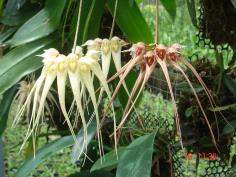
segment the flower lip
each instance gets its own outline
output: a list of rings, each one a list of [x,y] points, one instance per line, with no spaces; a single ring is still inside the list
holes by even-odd
[[[172,47],[171,47],[167,49],[167,53],[166,56],[167,60],[177,61],[180,57],[181,55],[179,51]]]
[[[101,49],[102,53],[105,53],[103,54],[108,55],[110,53],[111,49],[111,42],[107,39],[103,39],[101,45]]]
[[[153,51],[149,51],[145,53],[147,54],[144,55],[145,62],[150,66],[155,62],[154,53]]]
[[[162,60],[165,59],[167,51],[167,48],[162,44],[158,44],[160,45],[156,45],[155,50],[156,57],[157,55],[158,57],[159,58]]]
[[[77,68],[79,59],[78,55],[74,54],[75,53],[70,53],[67,57],[68,68],[70,72],[75,73],[78,67]]]
[[[143,55],[145,53],[146,47],[144,43],[142,42],[138,42],[138,43],[133,45],[131,48],[131,51],[133,49],[135,53],[135,56]]]

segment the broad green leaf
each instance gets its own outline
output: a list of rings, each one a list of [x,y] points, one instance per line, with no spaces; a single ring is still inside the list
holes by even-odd
[[[86,171],[82,171],[79,173],[72,174],[66,177],[115,177],[115,175],[109,172],[101,170],[93,172]]]
[[[2,15],[3,6],[4,4],[4,0],[0,0],[0,15]]]
[[[231,0],[231,2],[235,8],[236,10],[236,0]]]
[[[156,133],[155,131],[154,133],[140,137],[132,142],[129,146],[127,146],[126,150],[121,157],[117,168],[116,177],[150,177],[151,175],[152,160],[153,148],[154,141]]]
[[[51,45],[54,39],[51,35],[51,38],[44,39],[27,44],[23,46],[18,47],[12,50],[3,57],[0,61],[0,94],[1,94],[12,86],[16,83],[24,76],[36,70],[40,67],[42,66],[41,58],[36,56],[38,54],[42,53],[42,50]]]
[[[131,42],[138,42],[142,41],[148,44],[154,42],[154,38],[150,29],[141,12],[136,2],[135,1],[131,7],[128,0],[119,0],[118,3],[117,11],[116,22],[122,31],[126,36],[129,40]],[[115,1],[113,0],[108,0],[107,3],[108,8],[111,14],[115,13],[114,12]]]
[[[188,83],[186,82],[180,82],[182,83],[178,83],[175,87],[175,89],[179,91],[191,93],[193,92]],[[202,86],[198,84],[194,83],[192,83],[194,89],[196,93],[199,93],[203,91],[204,90]]]
[[[131,7],[132,7],[135,1],[136,1],[137,4],[139,4],[144,0],[129,0],[129,3]]]
[[[106,2],[106,0],[93,0],[89,10],[88,14],[83,31],[83,39],[82,43],[84,43],[89,39],[93,39],[97,37],[99,32],[101,19],[104,11],[104,7]]]
[[[195,4],[195,0],[186,0],[187,5],[189,13],[192,23],[195,27],[198,27],[197,19],[196,12]]]
[[[15,34],[11,40],[10,43],[14,46],[21,45],[41,38],[47,36],[51,33],[56,30],[60,22],[61,16],[63,12],[64,7],[66,3],[66,1],[62,0],[54,1],[56,0],[47,0],[45,7],[39,12],[20,27],[20,28]]]
[[[0,111],[0,139],[6,127],[7,123],[8,115],[11,105],[11,104],[16,92],[16,88],[18,87],[15,87],[17,86],[13,87],[6,92],[3,96],[3,98],[1,102],[0,107],[1,108]]]
[[[76,162],[80,157],[79,154],[83,155],[84,154],[80,152],[84,152],[85,148],[84,146],[82,149],[82,147],[84,140],[84,134],[83,127],[79,132],[77,136],[77,140],[73,147],[71,155],[72,161],[72,162]],[[88,132],[86,146],[90,145],[89,144],[96,134],[97,130],[97,126],[95,121],[91,123],[90,123],[88,127],[87,128],[87,134]]]
[[[229,76],[225,74],[224,73],[223,78],[224,83],[229,90],[232,94],[232,95],[236,96],[236,82]]]
[[[236,120],[229,122],[229,124],[226,124],[226,125],[223,130],[223,131],[224,136],[225,134],[229,134],[234,132],[236,127]]]
[[[164,7],[167,11],[173,20],[174,18],[175,20],[176,15],[176,11],[177,7],[176,4],[176,0],[161,0],[161,2]]]
[[[93,171],[97,170],[104,169],[108,171],[112,170],[113,169],[117,166],[119,159],[125,151],[125,147],[120,147],[119,149],[118,147],[117,153],[116,155],[115,151],[112,151],[106,154],[98,160],[95,162],[90,171],[92,172]],[[117,156],[118,153],[118,158]]]
[[[10,37],[10,36],[18,29],[14,27],[12,28],[11,28],[7,30],[4,32],[0,33],[0,43],[2,43]]]
[[[4,11],[6,12],[0,17],[0,22],[8,26],[18,26],[24,23],[37,13],[40,9],[40,6],[37,4],[31,4],[30,2],[26,2],[22,7],[16,3],[15,4],[17,7],[16,11],[12,10],[8,12]]]
[[[7,0],[5,11],[5,13],[16,13],[16,11],[20,9],[24,4],[26,1],[24,0]]]
[[[25,177],[29,175],[36,167],[48,158],[57,152],[65,148],[73,145],[74,143],[72,136],[66,136],[54,141],[47,144],[41,148],[36,152],[35,159],[33,155],[27,159],[17,172],[15,177]]]

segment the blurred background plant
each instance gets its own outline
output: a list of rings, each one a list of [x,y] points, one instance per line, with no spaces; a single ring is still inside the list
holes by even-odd
[[[37,139],[37,152],[34,160],[32,142],[28,141],[26,148],[19,154],[19,150],[27,128],[27,118],[15,128],[11,130],[13,116],[17,107],[16,103],[12,102],[18,89],[20,81],[26,81],[29,74],[39,75],[42,65],[41,61],[36,55],[41,54],[44,49],[53,47],[66,54],[71,52],[79,7],[79,0],[58,1],[48,0],[0,0],[0,56],[0,134],[4,149],[5,176],[63,176],[92,177],[99,176],[108,177],[112,176],[123,177],[173,176],[212,175],[219,173],[226,176],[231,172],[225,162],[230,162],[232,172],[235,167],[234,142],[231,143],[235,131],[236,95],[235,45],[229,38],[234,39],[235,30],[234,25],[229,25],[235,23],[235,0],[220,1],[206,0],[160,0],[158,9],[159,13],[159,43],[167,45],[178,43],[185,46],[183,53],[191,62],[209,88],[218,106],[214,108],[210,107],[202,88],[192,74],[188,72],[188,76],[191,80],[205,110],[215,133],[219,131],[220,165],[216,162],[202,161],[198,162],[196,156],[193,156],[194,161],[186,161],[179,151],[180,146],[177,140],[170,98],[165,80],[161,72],[157,68],[125,126],[120,138],[120,146],[118,150],[119,160],[114,156],[114,143],[110,137],[113,125],[108,113],[102,132],[104,138],[105,160],[101,165],[98,150],[98,143],[95,137],[96,127],[92,122],[88,128],[89,139],[88,154],[89,159],[82,165],[85,156],[77,157],[80,153],[83,134],[80,123],[75,129],[79,141],[75,145],[66,125],[63,121],[61,112],[56,105],[50,104],[48,105],[52,113],[52,118],[45,113],[45,121],[40,128],[40,133]],[[193,152],[204,151],[210,152],[215,150],[206,126],[196,102],[188,85],[176,71],[170,70],[171,79],[181,118],[181,129],[186,150]],[[141,41],[149,44],[154,42],[156,6],[154,0],[118,0],[116,22],[114,34],[130,43]],[[86,0],[83,5],[78,40],[78,45],[96,37],[109,38],[116,0]],[[117,120],[121,116],[129,96],[122,88],[114,102]],[[127,78],[126,83],[130,91],[138,75],[134,69]],[[66,100],[68,109],[72,100],[72,93],[68,93]],[[87,118],[89,118],[92,111],[92,106],[88,104],[88,113]],[[219,115],[221,111],[230,124],[226,123]],[[215,167],[219,166],[227,170],[214,172]],[[115,73],[115,68],[112,64],[109,76]],[[131,57],[123,53],[123,57],[125,62]],[[109,87],[114,88],[118,81],[114,81]],[[217,122],[214,118],[214,112],[219,117]],[[54,98],[58,101],[57,95],[52,92]],[[100,112],[104,111],[101,105]],[[219,13],[214,13],[217,8]],[[102,101],[106,103],[106,98]]]

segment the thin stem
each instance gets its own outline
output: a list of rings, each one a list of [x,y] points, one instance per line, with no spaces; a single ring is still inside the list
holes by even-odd
[[[115,24],[115,23],[117,12],[118,0],[116,0],[115,5],[113,18],[112,25],[110,33],[110,35],[109,39],[111,39],[113,35]]]
[[[62,34],[61,47],[63,48],[64,47],[65,35],[66,21],[67,23],[68,16],[72,2],[72,0],[70,0],[67,8],[65,17],[63,25]]]
[[[220,71],[219,76],[218,85],[216,93],[219,94],[222,84],[223,75],[224,73],[224,66],[222,54],[223,53],[219,53],[217,48],[215,48],[215,54],[218,67],[219,65]]]
[[[73,47],[73,53],[75,53],[76,49],[76,47],[78,35],[79,30],[80,20],[82,8],[83,0],[80,0],[79,9],[77,21],[77,23],[75,35]]]
[[[155,42],[157,45],[158,41],[158,21],[159,7],[158,0],[156,0],[156,13],[155,26],[156,24],[155,29]]]

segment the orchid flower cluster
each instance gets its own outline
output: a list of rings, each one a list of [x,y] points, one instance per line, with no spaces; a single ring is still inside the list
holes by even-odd
[[[43,57],[43,66],[41,74],[32,86],[27,96],[20,100],[23,105],[21,109],[18,111],[13,124],[17,124],[24,113],[27,112],[27,114],[31,113],[29,120],[29,126],[22,148],[30,136],[31,136],[35,139],[38,129],[38,127],[44,116],[44,108],[48,109],[46,102],[47,98],[50,94],[50,90],[55,80],[56,80],[59,103],[62,113],[74,139],[76,142],[76,138],[70,118],[70,113],[67,111],[65,102],[66,88],[68,81],[74,97],[74,102],[76,106],[77,118],[80,116],[84,132],[84,141],[82,149],[85,148],[87,141],[87,122],[85,118],[85,108],[82,100],[91,100],[93,106],[96,119],[99,143],[100,154],[102,154],[102,140],[100,128],[100,123],[98,110],[98,106],[100,101],[96,99],[95,89],[93,84],[94,76],[97,77],[101,87],[100,94],[100,98],[104,91],[111,100],[111,94],[106,80],[109,70],[112,57],[118,71],[121,67],[121,49],[124,42],[117,37],[113,37],[111,40],[105,39],[88,40],[83,46],[87,46],[87,51],[85,55],[83,52],[83,47],[77,46],[73,52],[67,55],[60,54],[56,49],[52,48],[45,50],[43,54],[38,56]],[[114,132],[116,129],[116,124],[114,118]],[[99,62],[100,58],[102,62],[102,66],[101,68]]]
[[[173,93],[172,86],[168,71],[168,67],[173,67],[182,74],[192,90],[195,97],[203,115],[210,131],[212,138],[213,143],[216,145],[214,133],[213,135],[212,129],[205,112],[201,105],[200,101],[194,88],[191,82],[184,71],[184,67],[190,69],[197,79],[202,86],[207,96],[212,107],[216,105],[210,92],[201,78],[197,72],[191,64],[182,56],[180,51],[183,46],[178,44],[174,44],[168,47],[161,44],[147,45],[141,42],[133,45],[131,49],[132,59],[125,65],[113,76],[107,81],[111,81],[119,76],[120,80],[117,86],[112,95],[112,99],[110,100],[110,104],[111,104],[126,77],[133,68],[137,66],[140,68],[140,72],[130,94],[128,102],[126,106],[120,123],[117,128],[118,131],[124,124],[130,113],[134,107],[137,100],[144,89],[146,84],[157,65],[159,65],[162,70],[166,80],[170,92],[171,98],[173,104],[173,108],[176,121],[176,125],[179,135],[182,148],[183,148],[180,126],[180,121],[177,109],[175,98]],[[139,87],[140,88],[137,94],[136,93]],[[135,93],[136,97],[134,99]]]
[[[74,97],[72,105],[70,110],[74,108],[74,103],[76,106],[76,119],[81,118],[82,125],[84,133],[84,142],[82,148],[87,150],[87,129],[88,121],[85,117],[85,107],[88,100],[92,102],[97,125],[97,133],[100,155],[102,156],[103,152],[102,141],[101,126],[98,108],[104,91],[109,99],[108,107],[112,107],[114,123],[114,134],[115,148],[117,145],[116,132],[122,128],[130,113],[134,108],[136,102],[157,65],[161,68],[166,79],[172,100],[177,129],[179,134],[181,145],[183,147],[182,143],[180,125],[180,121],[168,71],[168,67],[173,67],[182,74],[192,90],[208,126],[214,143],[216,144],[210,124],[191,82],[185,73],[183,67],[190,69],[204,89],[207,96],[212,107],[216,105],[210,92],[197,72],[194,68],[181,54],[181,50],[182,46],[178,44],[174,44],[168,47],[160,44],[148,45],[141,42],[133,45],[129,51],[132,57],[123,67],[121,63],[121,49],[126,43],[117,37],[113,37],[111,40],[103,39],[88,40],[84,45],[75,47],[72,53],[67,55],[60,54],[57,50],[52,48],[44,51],[40,56],[44,65],[41,74],[29,91],[27,98],[25,96],[22,102],[23,106],[18,112],[15,119],[15,124],[19,122],[26,109],[27,114],[31,113],[29,121],[29,127],[22,147],[31,135],[35,140],[39,125],[44,116],[44,107],[48,111],[46,101],[50,95],[50,90],[55,80],[57,84],[57,89],[59,101],[59,106],[67,123],[73,137],[76,141],[75,135],[71,121],[71,114],[66,108],[65,99],[67,83],[71,89]],[[123,113],[120,124],[116,127],[116,120],[112,103],[121,86],[123,86],[129,96],[129,99]],[[133,87],[130,93],[129,93],[125,83],[125,79],[131,70],[138,65],[140,73],[139,74]],[[111,61],[113,59],[117,73],[107,80]],[[112,94],[109,88],[108,83],[119,77],[119,81]],[[94,84],[94,77],[96,77],[100,84],[100,93],[97,100]],[[84,54],[82,46],[86,48],[86,53]],[[106,111],[103,115],[103,119],[106,117]]]

